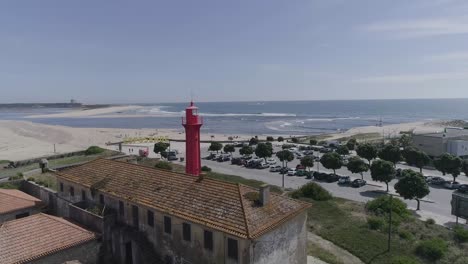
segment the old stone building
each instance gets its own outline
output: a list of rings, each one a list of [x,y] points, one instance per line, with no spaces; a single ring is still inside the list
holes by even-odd
[[[308,204],[271,193],[268,186],[264,186],[259,190],[243,185],[187,175],[170,171],[160,170],[124,162],[99,159],[82,165],[61,171],[56,173],[59,189],[58,196],[72,203],[84,201],[97,204],[104,210],[111,211],[115,215],[116,223],[103,229],[104,244],[118,263],[178,263],[229,264],[278,263],[305,264],[307,256],[307,235],[306,224]],[[153,250],[162,262],[148,261],[149,248]]]
[[[8,221],[0,225],[0,263],[5,264],[12,264],[29,263],[36,264],[63,263],[67,261],[78,261],[83,264],[93,264],[97,262],[98,253],[99,249],[98,245],[97,236],[93,233],[59,217],[39,213],[34,215],[14,220]]]
[[[21,191],[17,190],[4,189],[0,189],[0,224],[7,221],[16,219],[39,213],[44,206],[44,204],[38,199]]]

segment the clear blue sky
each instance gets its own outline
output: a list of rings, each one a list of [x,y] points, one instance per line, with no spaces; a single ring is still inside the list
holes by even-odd
[[[73,98],[86,103],[115,103],[188,101],[192,92],[196,101],[355,99],[380,98],[449,98],[468,97],[468,0],[454,0],[272,0],[144,1],[94,0],[66,1],[34,0],[26,1],[6,0],[0,2],[0,102],[63,101]]]

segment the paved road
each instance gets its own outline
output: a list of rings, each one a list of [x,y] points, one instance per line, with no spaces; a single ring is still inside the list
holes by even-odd
[[[425,202],[421,202],[421,210],[417,212],[422,219],[433,218],[440,224],[447,224],[455,221],[455,217],[450,214],[451,208],[450,204],[452,191],[442,188],[444,187],[431,186],[429,195],[424,198]],[[317,182],[321,185],[335,196],[344,198],[356,201],[365,202],[379,195],[379,191],[385,191],[385,184],[372,181],[369,171],[364,174],[364,179],[368,181],[369,185],[358,188],[354,188],[346,186],[341,186],[336,183]],[[282,174],[269,172],[267,168],[262,170],[256,169],[251,169],[230,164],[230,162],[219,162],[207,160],[202,160],[202,165],[208,166],[217,172],[228,174],[241,176],[245,178],[259,180],[273,185],[282,186]],[[290,176],[285,175],[285,188],[297,188],[310,181],[304,177]],[[338,169],[336,174],[345,175],[349,175],[353,178],[359,178],[361,175],[353,175],[345,168]],[[423,170],[424,175],[438,176],[442,176],[439,172],[431,170]],[[417,201],[405,200],[410,208],[415,209]],[[289,167],[294,167],[300,162],[297,158],[288,164]],[[320,165],[312,169],[326,172],[331,172]],[[457,180],[464,183],[468,181],[466,176],[459,176]],[[400,164],[396,166],[403,169],[408,168],[418,170],[419,169]],[[390,184],[390,191],[394,192],[393,186],[398,180],[393,180]],[[448,181],[453,177],[445,176]],[[202,156],[209,154],[205,150]]]

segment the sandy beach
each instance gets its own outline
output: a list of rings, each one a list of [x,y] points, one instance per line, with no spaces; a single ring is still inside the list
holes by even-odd
[[[115,114],[113,116],[118,116],[117,114],[124,111],[135,110],[142,108],[144,106],[129,105],[125,106],[115,106],[102,108],[90,109],[86,109],[74,110],[61,113],[50,114],[40,115],[31,115],[26,118],[75,118],[96,117],[101,117],[104,115],[109,116],[109,114]]]
[[[111,142],[119,142],[128,137],[146,137],[150,136],[159,137],[166,137],[172,139],[184,139],[185,135],[182,127],[179,129],[128,129],[106,128],[80,128],[42,124],[24,121],[0,121],[0,160],[18,160],[54,154],[54,143],[55,145],[56,153],[61,153],[86,149],[89,145],[96,145],[107,148],[116,149],[116,146],[107,146],[106,143]],[[364,133],[385,133],[386,135],[397,136],[400,131],[408,131],[412,130],[416,133],[424,133],[441,131],[444,127],[432,123],[416,122],[412,123],[397,124],[380,127],[373,126],[353,128],[343,133],[330,134],[328,139],[342,138]],[[249,140],[253,135],[206,134],[205,134],[202,133],[201,140],[229,141],[229,137],[235,137],[234,141]],[[185,151],[183,142],[173,142],[170,147],[176,149],[182,153]],[[141,143],[136,145],[144,147],[151,147],[151,143]],[[132,145],[124,145],[124,148],[133,148]],[[101,109],[89,110],[95,113]],[[263,135],[260,139],[265,139]]]

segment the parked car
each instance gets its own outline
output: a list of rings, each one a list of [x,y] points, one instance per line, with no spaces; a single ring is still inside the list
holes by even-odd
[[[463,184],[459,186],[458,191],[462,192],[463,193],[468,193],[468,184]]]
[[[351,184],[352,187],[358,188],[363,186],[366,185],[366,181],[361,179],[355,179]]]
[[[326,178],[326,182],[328,182],[329,183],[338,181],[340,178],[341,177],[334,174],[328,174],[328,176]]]
[[[265,169],[270,167],[271,166],[267,163],[263,163],[265,162],[261,163],[257,165],[257,169]]]
[[[402,170],[403,169],[400,168],[396,169],[395,174],[396,177],[398,178],[402,176]]]
[[[432,176],[424,176],[424,178],[426,182],[427,183],[431,183],[431,181],[432,181],[434,177]]]
[[[296,170],[305,170],[306,169],[303,165],[299,164],[296,166]]]
[[[434,185],[441,185],[445,184],[446,180],[444,178],[440,177],[433,177],[430,183]]]
[[[327,153],[332,152],[332,150],[328,148],[323,148],[318,151],[321,153]]]
[[[343,176],[339,178],[338,183],[338,184],[342,184],[342,185],[346,184],[350,184],[351,182],[351,178],[348,176]]]
[[[218,162],[222,162],[229,161],[230,159],[230,155],[228,154],[222,154],[224,155],[220,155],[217,159]]]
[[[314,156],[314,161],[316,162],[320,162],[320,157],[318,156]]]
[[[252,156],[250,155],[246,155],[248,156],[243,156],[242,159],[247,160],[253,159],[252,158]]]
[[[448,181],[444,183],[444,187],[448,189],[455,190],[453,189],[457,189],[459,188],[461,184],[459,182],[453,181],[455,182]]]
[[[326,179],[328,175],[327,173],[314,172],[314,175],[313,175],[315,179],[322,181]]]
[[[208,160],[212,160],[216,155],[214,153],[210,153],[209,155],[203,158],[204,159]]]
[[[231,160],[231,164],[234,165],[242,165],[241,163],[244,161],[240,158],[232,158]]]
[[[285,167],[284,167],[279,170],[280,174],[287,174],[290,169],[291,168]]]
[[[279,165],[271,165],[269,171],[272,172],[278,172],[280,171],[282,167]]]
[[[307,176],[307,171],[303,170],[297,170],[295,175],[298,176]]]
[[[272,165],[277,163],[276,159],[272,158],[268,158],[270,159],[267,159],[267,163],[271,165]]]
[[[288,176],[294,176],[296,173],[296,169],[292,168],[290,168],[287,173]]]

